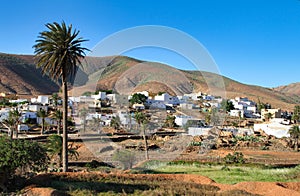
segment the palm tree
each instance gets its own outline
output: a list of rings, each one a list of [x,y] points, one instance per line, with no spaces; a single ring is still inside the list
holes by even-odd
[[[8,133],[11,138],[13,138],[13,134],[15,131],[16,137],[17,139],[18,137],[18,125],[20,124],[21,118],[21,114],[18,109],[14,109],[10,111],[9,112],[8,119],[5,120],[1,123],[9,130]]]
[[[60,24],[54,22],[53,24],[49,23],[45,25],[48,29],[48,30],[39,33],[38,39],[36,40],[36,44],[33,46],[35,50],[37,67],[41,67],[43,73],[49,75],[52,79],[57,81],[60,80],[62,84],[63,102],[63,170],[65,173],[68,169],[68,148],[67,150],[68,142],[67,133],[68,101],[67,85],[68,77],[73,77],[76,73],[78,67],[77,66],[84,57],[87,48],[81,47],[81,42],[87,41],[80,37],[78,38],[79,31],[75,30],[72,30],[72,25],[66,26],[65,21]]]
[[[63,144],[62,146],[63,141],[62,137],[58,135],[50,135],[47,139],[47,143],[46,148],[47,146],[47,152],[48,150],[51,160],[54,156],[58,156],[58,164],[60,168],[62,164],[62,158]],[[69,147],[68,148],[70,156],[75,156],[75,158],[78,158],[79,154],[76,150],[75,148]]]
[[[300,137],[300,130],[299,125],[293,125],[289,130],[290,137],[294,139],[294,145],[295,151],[298,151],[298,141]]]
[[[41,109],[37,112],[38,118],[39,116],[42,120],[42,123],[41,134],[42,136],[45,130],[45,119],[48,115],[46,111],[47,110]]]
[[[61,124],[63,116],[62,111],[58,109],[56,110],[55,111],[52,115],[52,119],[53,118],[58,122],[57,125],[57,133],[59,136],[61,128]]]
[[[176,124],[175,123],[175,119],[176,117],[172,115],[168,115],[166,118],[165,122],[165,126],[169,127],[170,128],[174,128]]]
[[[145,157],[147,161],[149,159],[148,150],[147,138],[146,137],[145,128],[148,121],[145,114],[142,112],[135,112],[135,113],[134,117],[137,122],[140,128],[142,124],[142,127],[143,137],[145,145]]]
[[[110,125],[112,127],[116,130],[119,130],[121,126],[121,121],[119,116],[113,116],[111,120]]]
[[[86,118],[88,114],[88,110],[84,107],[83,108],[79,110],[79,114],[83,121],[83,131],[85,134],[86,130]]]
[[[51,99],[52,99],[52,103],[54,107],[57,107],[58,103],[58,101],[60,98],[57,93],[53,93]]]

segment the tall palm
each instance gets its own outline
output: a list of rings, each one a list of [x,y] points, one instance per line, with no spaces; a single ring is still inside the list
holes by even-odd
[[[38,118],[39,116],[42,120],[42,123],[41,134],[42,136],[45,130],[45,119],[48,115],[46,111],[47,110],[41,109],[37,112]]]
[[[300,130],[299,125],[293,125],[289,130],[290,137],[293,138],[294,142],[294,145],[295,151],[298,151],[298,143],[300,136]]]
[[[140,127],[142,128],[143,136],[145,147],[145,157],[147,161],[149,158],[148,151],[148,147],[146,135],[146,130],[145,132],[147,121],[148,123],[148,119],[147,119],[145,114],[142,112],[135,112],[135,113],[134,117],[137,122],[139,126]]]
[[[84,57],[87,48],[81,47],[81,42],[87,41],[80,37],[78,38],[79,31],[75,30],[72,30],[72,25],[66,26],[65,21],[60,24],[55,22],[46,24],[47,30],[39,33],[38,39],[36,40],[36,44],[33,46],[35,50],[37,67],[41,67],[44,74],[48,74],[51,78],[57,81],[61,80],[62,85],[63,101],[63,164],[63,170],[65,173],[68,169],[68,167],[67,130],[68,104],[67,83],[68,77],[71,77],[75,75],[77,70],[77,66]]]

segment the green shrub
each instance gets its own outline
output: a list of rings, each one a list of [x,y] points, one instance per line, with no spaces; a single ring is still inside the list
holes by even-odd
[[[46,149],[36,142],[19,139],[13,139],[6,137],[0,137],[0,171],[1,175],[0,176],[0,181],[4,184],[0,184],[2,189],[4,189],[5,184],[14,176],[17,169],[18,169],[21,175],[27,172],[34,172],[45,171],[48,166],[48,159]]]
[[[233,156],[231,153],[227,154],[224,158],[224,162],[228,164],[232,164],[236,163],[238,164],[245,163],[245,161],[243,153],[239,152],[234,152]]]
[[[113,155],[113,160],[116,161],[121,162],[119,163],[123,164],[123,168],[124,170],[132,168],[133,165],[136,160],[134,152],[127,150],[120,150],[116,151]]]

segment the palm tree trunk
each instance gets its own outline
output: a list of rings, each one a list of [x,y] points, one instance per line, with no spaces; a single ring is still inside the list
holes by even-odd
[[[63,172],[67,172],[68,170],[68,141],[67,126],[68,108],[68,100],[67,83],[66,78],[63,78],[62,86],[63,98],[63,150],[62,154],[63,162]]]
[[[143,124],[142,128],[143,126],[143,136],[145,147],[145,157],[147,161],[149,159],[148,148],[147,140],[145,132],[145,127]]]
[[[42,125],[41,130],[41,134],[42,136],[44,132],[44,128],[45,120],[46,119],[42,118]]]
[[[18,126],[16,125],[14,129],[15,131],[15,135],[17,139],[18,137]]]

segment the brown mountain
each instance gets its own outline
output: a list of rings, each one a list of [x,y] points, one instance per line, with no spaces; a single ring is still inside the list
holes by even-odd
[[[40,69],[36,69],[34,63],[33,56],[29,55],[11,55],[0,53],[0,74],[1,72],[0,81],[0,92],[22,94],[48,94],[53,92],[57,92],[59,88],[57,84],[51,81],[47,76],[43,76]]]
[[[290,96],[296,97],[300,99],[300,82],[296,83],[294,83],[287,85],[281,86],[274,88],[272,88],[276,91],[284,93]]]
[[[185,93],[198,92],[206,92],[215,95],[221,95],[229,98],[233,98],[237,96],[246,96],[254,101],[268,102],[274,107],[292,110],[295,104],[300,104],[300,95],[294,92],[300,92],[299,84],[291,87],[279,87],[274,89],[257,86],[243,84],[225,77],[211,73],[199,71],[182,71],[161,63],[147,62],[123,56],[111,56],[109,57],[88,57],[83,61],[83,65],[78,71],[75,78],[71,79],[74,81],[74,87],[70,94],[75,95],[80,95],[87,91],[91,91],[111,89],[120,94],[128,94],[139,91],[147,90],[153,93],[164,92],[180,95]],[[10,55],[0,53],[0,70],[2,74],[0,76],[0,92],[11,92],[19,94],[48,94],[58,91],[59,87],[56,83],[52,82],[47,76],[42,76],[40,69],[36,69],[32,55]]]

